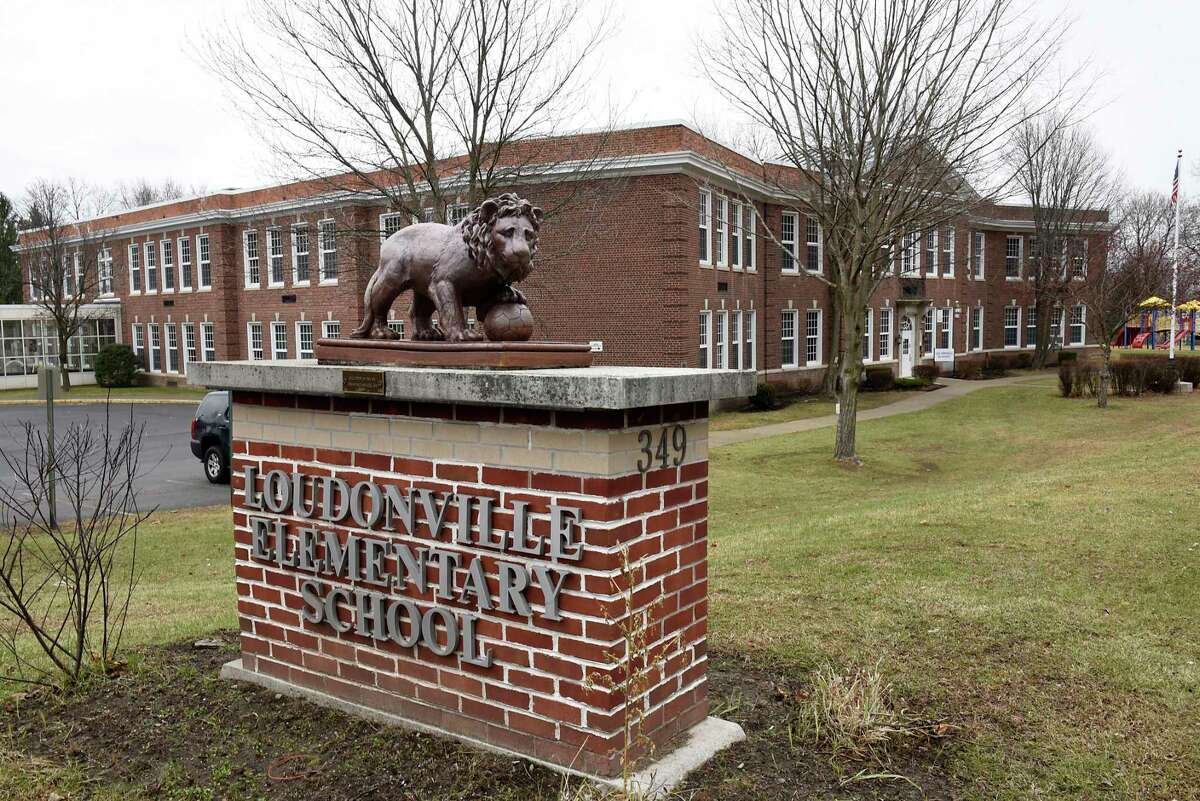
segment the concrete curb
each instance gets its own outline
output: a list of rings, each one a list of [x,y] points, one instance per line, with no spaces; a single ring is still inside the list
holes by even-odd
[[[397,715],[348,701],[314,690],[297,686],[276,678],[244,669],[240,657],[224,664],[219,673],[221,679],[247,682],[280,694],[303,699],[324,707],[382,724],[454,739],[479,749],[535,763],[552,770],[585,779],[604,786],[620,789],[623,785],[621,777],[608,778],[591,775],[537,759],[470,737],[453,733]],[[686,743],[630,777],[630,786],[646,798],[653,798],[679,784],[688,773],[702,765],[719,751],[746,738],[741,725],[710,716],[688,730]]]

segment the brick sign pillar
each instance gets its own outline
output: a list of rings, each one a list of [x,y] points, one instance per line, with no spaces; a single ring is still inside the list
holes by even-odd
[[[241,659],[227,666],[226,675],[295,691],[357,713],[413,725],[593,776],[612,777],[650,741],[658,759],[715,719],[707,719],[707,598],[708,400],[751,390],[752,373],[594,369],[520,373],[388,369],[377,398],[316,391],[320,386],[358,386],[362,371],[334,367],[209,362],[192,382],[233,389],[232,493]]]

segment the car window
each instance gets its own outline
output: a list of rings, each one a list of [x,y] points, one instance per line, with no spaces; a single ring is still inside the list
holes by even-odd
[[[197,416],[208,419],[212,419],[223,415],[228,405],[228,393],[224,392],[213,392],[204,397],[197,412]]]

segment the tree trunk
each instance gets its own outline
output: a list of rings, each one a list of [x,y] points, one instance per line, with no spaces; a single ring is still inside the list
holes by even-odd
[[[829,347],[830,363],[823,379],[821,393],[823,397],[837,398],[839,394],[838,382],[843,360],[842,355],[842,341],[843,316],[841,312],[840,304],[833,302],[831,310],[831,320],[830,331],[832,340]]]
[[[1052,310],[1048,298],[1035,300],[1035,330],[1037,339],[1031,366],[1036,369],[1043,369],[1046,365],[1050,346],[1051,332],[1050,318]]]
[[[1101,367],[1097,390],[1097,404],[1098,408],[1107,408],[1108,402],[1108,397],[1111,384],[1111,347],[1107,345],[1101,345],[1102,357]]]
[[[842,340],[841,357],[837,372],[838,384],[837,398],[838,408],[834,456],[835,460],[860,465],[861,461],[856,452],[857,401],[861,374],[862,321],[855,319],[854,315],[842,315]]]
[[[68,351],[69,337],[59,337],[59,356],[61,380],[61,384],[62,388],[65,392],[69,392],[71,388],[71,382],[68,367],[69,362]]]

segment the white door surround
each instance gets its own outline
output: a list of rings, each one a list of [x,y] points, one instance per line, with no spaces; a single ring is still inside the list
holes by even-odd
[[[902,315],[900,319],[900,331],[899,378],[912,378],[913,374],[915,347],[914,326],[912,318],[908,315]]]

